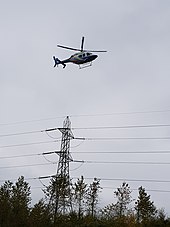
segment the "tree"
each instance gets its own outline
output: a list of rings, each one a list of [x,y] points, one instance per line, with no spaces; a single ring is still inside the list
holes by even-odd
[[[144,226],[155,216],[156,212],[156,207],[155,207],[153,202],[150,199],[150,195],[149,195],[145,192],[145,188],[143,188],[142,186],[138,188],[139,193],[138,198],[136,202],[135,203],[135,209],[137,213],[137,221],[138,223],[142,223]]]
[[[129,185],[125,182],[123,182],[121,187],[118,188],[114,193],[117,199],[117,203],[115,205],[117,212],[117,216],[120,217],[121,217],[128,213],[129,209],[128,206],[132,201],[131,193],[132,191],[130,189]]]
[[[30,210],[29,205],[31,200],[30,195],[30,187],[29,187],[27,182],[24,181],[24,177],[21,176],[15,184],[15,185],[11,182],[10,181],[6,181],[0,188],[0,226],[2,227],[6,227],[10,226],[17,227],[28,226],[29,212]]]
[[[115,204],[112,203],[107,205],[101,210],[102,216],[103,218],[107,220],[114,219],[117,215],[117,209]]]
[[[63,177],[57,178],[59,177],[55,177],[51,179],[49,186],[47,186],[45,190],[43,190],[45,194],[45,196],[48,201],[48,208],[52,214],[53,216],[53,220],[54,224],[55,224],[58,217],[60,216],[70,214],[68,213],[72,210],[71,197],[71,185],[72,185],[70,180],[68,181],[69,180],[65,177]]]
[[[30,226],[33,227],[48,227],[52,226],[51,221],[51,215],[47,205],[45,203],[43,199],[42,199],[37,203],[35,204],[31,211],[30,216]]]
[[[87,185],[84,181],[84,177],[82,175],[81,178],[77,180],[77,181],[73,186],[73,194],[75,202],[76,207],[77,207],[78,212],[78,216],[79,220],[83,215],[84,209],[83,205],[84,206],[87,194]]]
[[[12,182],[8,181],[6,181],[0,188],[0,226],[3,227],[10,227],[11,225],[12,206],[11,205],[12,189]]]
[[[87,209],[89,214],[90,214],[93,218],[96,212],[97,206],[99,200],[98,196],[99,198],[99,193],[101,188],[100,185],[100,180],[96,178],[94,178],[94,180],[90,185],[87,191]]]
[[[24,181],[24,177],[22,175],[15,184],[15,185],[12,186],[12,193],[11,200],[13,219],[13,226],[21,227],[24,226],[28,226],[28,221],[30,209],[29,207],[31,200],[30,194],[31,194],[29,185],[28,183]]]
[[[114,224],[116,226],[134,226],[134,222],[135,222],[133,213],[129,207],[129,204],[133,201],[131,195],[131,191],[129,186],[127,183],[123,182],[122,184],[114,193],[117,199],[117,201],[116,203],[112,203],[104,207],[101,212],[102,212],[102,216],[106,222]]]
[[[157,213],[156,216],[154,220],[154,225],[158,227],[166,226],[170,226],[170,222],[168,225],[168,221],[166,217],[166,214],[163,208],[158,210],[157,209]]]

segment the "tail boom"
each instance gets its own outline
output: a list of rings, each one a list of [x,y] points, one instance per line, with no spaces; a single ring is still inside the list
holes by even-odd
[[[65,62],[60,60],[54,56],[53,55],[54,63],[54,67],[58,66],[59,64],[63,65],[63,68],[67,67],[66,66]]]

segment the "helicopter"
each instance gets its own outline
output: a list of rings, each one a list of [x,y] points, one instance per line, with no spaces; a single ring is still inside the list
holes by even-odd
[[[63,60],[59,60],[57,57],[53,56],[54,62],[54,67],[58,66],[59,65],[63,65],[63,68],[65,68],[67,63],[71,63],[79,65],[79,69],[84,68],[92,65],[92,61],[94,61],[98,56],[98,55],[92,53],[95,52],[108,52],[104,50],[98,51],[96,51],[84,50],[84,37],[82,37],[80,49],[69,47],[61,45],[57,45],[58,47],[70,50],[77,51],[79,51],[78,52],[72,55],[67,59]]]

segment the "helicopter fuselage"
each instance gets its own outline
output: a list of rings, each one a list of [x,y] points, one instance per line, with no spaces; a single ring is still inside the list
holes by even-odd
[[[73,55],[69,58],[65,60],[61,61],[64,63],[69,63],[69,62],[80,65],[80,64],[84,64],[90,62],[91,62],[97,58],[98,56],[95,54],[93,54],[89,52],[83,51],[84,52],[79,52]]]

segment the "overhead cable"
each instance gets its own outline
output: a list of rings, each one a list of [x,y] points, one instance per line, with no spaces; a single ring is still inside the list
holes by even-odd
[[[50,141],[46,141],[34,142],[30,143],[16,144],[6,145],[0,146],[0,149],[5,148],[17,147],[24,146],[36,145],[40,144],[44,144],[53,143],[59,142],[62,140],[52,140]]]
[[[164,150],[160,151],[162,150],[158,151],[107,151],[103,150],[105,151],[72,151],[71,153],[86,154],[170,154],[170,150],[166,150],[166,151]]]
[[[113,181],[130,182],[141,182],[158,183],[170,183],[170,180],[166,180],[154,179],[138,179],[122,178],[109,178],[99,177],[95,177],[95,178],[100,180],[103,181]],[[29,177],[23,178],[28,181],[32,180],[47,179],[54,178],[57,176],[55,175],[49,175],[47,176],[43,176],[33,177]],[[84,179],[89,180],[94,180],[94,177],[84,177]],[[77,179],[75,180],[79,179],[79,176],[73,176],[75,177],[71,177],[71,179]],[[2,182],[6,181],[6,179],[0,179],[0,182]],[[7,179],[10,181],[15,181],[18,179]]]
[[[72,160],[71,162],[75,163],[90,164],[120,164],[127,165],[125,164],[130,165],[128,164],[137,165],[170,165],[170,162],[146,162],[130,161],[99,161],[83,160]],[[59,161],[52,162],[54,161],[49,160],[44,157],[48,162],[49,163],[44,163],[28,164],[21,165],[9,166],[0,166],[0,169],[3,169],[18,168],[30,167],[37,166],[42,166],[52,164],[57,164],[58,162]]]
[[[70,153],[77,154],[75,153],[82,154],[170,154],[170,151],[73,151]],[[61,153],[61,151],[57,150],[59,151],[49,151],[41,153],[24,154],[18,155],[2,156],[0,156],[0,160],[7,159],[21,158],[25,157],[40,156],[46,155],[57,154]]]
[[[150,192],[148,191],[153,192],[157,192],[166,193],[170,193],[170,190],[166,190],[154,189],[146,189],[146,191]],[[106,189],[117,190],[117,188],[110,187],[104,186],[102,186],[102,189]],[[131,191],[138,191],[139,189],[134,188],[130,188]]]
[[[82,161],[78,161],[81,162],[87,164],[126,164],[141,165],[170,165],[170,162],[146,162],[130,161],[96,161],[86,160],[82,160]],[[75,161],[73,160],[73,162],[79,162],[77,161]]]
[[[76,137],[73,139],[78,140],[82,140],[93,141],[97,141],[112,140],[168,140],[170,139],[169,135],[168,137]]]
[[[67,115],[63,116],[59,116],[46,118],[39,119],[29,120],[21,121],[6,123],[0,123],[1,126],[15,125],[19,124],[23,124],[37,122],[46,121],[50,120],[54,120],[58,118],[65,118],[66,116]]]
[[[170,127],[170,124],[151,124],[146,125],[130,125],[114,126],[105,126],[89,127],[78,127],[70,128],[73,130],[96,130],[119,129],[127,129],[144,128],[149,128],[166,127]],[[41,130],[37,130],[21,132],[5,134],[0,134],[0,138],[2,137],[6,137],[15,136],[31,134],[40,133],[46,132],[49,136],[48,132],[64,129],[65,128],[57,127],[56,127],[54,128],[45,129]]]
[[[142,114],[148,114],[157,113],[161,113],[170,112],[170,110],[168,109],[166,110],[158,110],[142,111],[138,111],[126,112],[122,112],[108,113],[90,114],[74,115],[70,115],[70,117],[96,117],[105,116],[120,115],[127,115]]]
[[[148,114],[159,113],[163,113],[170,112],[169,108],[164,110],[156,110],[140,111],[123,112],[106,113],[87,114],[70,114],[69,116],[73,118],[82,117],[94,117],[107,116],[122,115],[126,115],[143,114]],[[63,115],[61,116],[52,117],[46,118],[36,119],[30,120],[26,120],[13,122],[7,123],[0,123],[1,126],[15,125],[19,124],[23,124],[37,122],[52,120],[59,119],[57,118],[62,118],[62,119],[66,117],[68,115]]]
[[[106,126],[90,127],[75,127],[71,129],[74,130],[94,130],[92,129],[96,130],[109,129],[129,129],[133,128],[131,129],[136,128],[149,128],[164,127],[170,127],[170,124],[151,124],[146,125],[133,125],[117,126]]]
[[[21,132],[15,133],[5,134],[1,134],[0,137],[4,137],[15,136],[22,135],[31,134],[43,132],[46,130],[35,130],[37,131],[33,131]]]
[[[4,137],[15,136],[24,135],[31,134],[40,133],[47,132],[45,133],[52,131],[54,131],[62,128],[50,128],[50,129],[36,130],[32,131],[28,131],[15,133],[4,134],[0,134],[0,137]]]
[[[109,178],[95,177],[96,178],[101,180],[102,181],[115,181],[130,182],[143,182],[158,183],[170,183],[170,180],[166,180],[152,179],[137,179],[121,178]],[[84,179],[92,180],[95,178],[93,177],[84,177]],[[75,178],[77,179],[80,177],[73,177],[75,180]]]
[[[52,162],[48,163],[43,163],[29,164],[20,165],[10,166],[2,166],[1,165],[0,170],[3,169],[18,168],[32,167],[37,166],[38,166],[53,165],[59,163],[57,162]]]
[[[148,192],[152,192],[165,193],[170,193],[170,190],[166,190],[156,189],[150,189],[146,188],[144,189]],[[45,189],[47,186],[42,183],[41,182],[42,186],[31,186],[31,190],[38,189]],[[117,190],[118,188],[113,187],[101,186],[102,189]],[[139,191],[139,189],[137,188],[130,188],[131,191]]]
[[[0,159],[9,159],[17,158],[28,157],[35,156],[39,156],[43,155],[41,156],[53,154],[58,154],[61,152],[59,151],[50,151],[41,153],[32,154],[34,153],[30,154],[25,154],[19,155],[5,156],[0,156]]]

